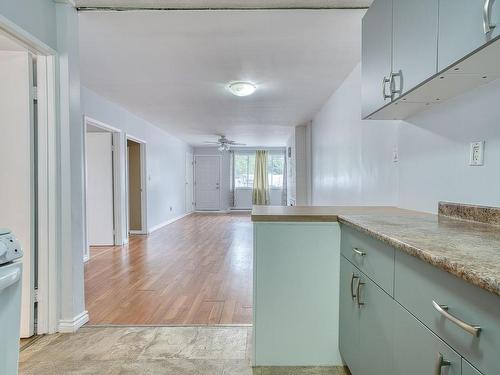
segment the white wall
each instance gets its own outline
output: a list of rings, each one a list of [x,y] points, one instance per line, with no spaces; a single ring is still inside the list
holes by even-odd
[[[485,205],[500,206],[500,79],[403,121],[360,121],[360,69],[358,65],[341,86],[331,97],[314,119],[312,128],[313,150],[313,204],[319,205],[396,205],[400,207],[436,213],[439,200]],[[485,166],[468,167],[469,143],[485,139]],[[399,163],[393,163],[392,155],[395,146],[399,153]]]
[[[441,200],[500,207],[500,79],[487,85],[465,94],[428,111],[415,116],[401,123],[399,135],[399,152],[400,156],[399,171],[399,206],[435,213],[437,209],[437,202]],[[486,140],[484,166],[468,166],[470,141]]]
[[[306,124],[295,127],[287,143],[287,204],[301,206],[307,205],[311,204],[311,187],[310,183],[311,179],[311,167],[310,163],[311,159],[311,124]],[[288,150],[290,146],[292,156],[288,157]]]
[[[56,19],[56,3],[52,0],[4,0],[0,2],[0,21],[5,21],[16,25],[16,27],[36,38],[52,48],[57,50]]]
[[[312,123],[312,175],[313,205],[397,205],[397,166],[392,160],[392,152],[397,143],[397,122],[389,121],[361,121],[360,116],[360,65],[358,65],[339,88],[329,99],[315,117]]]
[[[186,152],[190,152],[191,148],[184,142],[129,112],[123,108],[98,95],[87,88],[82,87],[82,111],[85,115],[119,129],[130,135],[140,139],[146,142],[147,176],[147,193],[148,201],[147,212],[148,216],[147,221],[150,230],[163,224],[172,219],[185,214],[185,162]]]

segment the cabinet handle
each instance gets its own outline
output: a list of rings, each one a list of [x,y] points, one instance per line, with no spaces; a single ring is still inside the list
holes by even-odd
[[[356,291],[356,297],[358,309],[359,308],[366,303],[360,301],[360,289],[361,285],[365,285],[364,281],[363,283],[358,277],[358,281]]]
[[[391,72],[390,77],[390,83],[391,93],[391,97],[397,94],[401,95],[402,93],[402,74],[401,70],[397,73],[395,73]],[[394,79],[395,77],[399,77],[399,87],[397,90],[396,87],[395,81]]]
[[[386,91],[387,83],[389,83],[391,82],[391,78],[388,78],[384,76],[382,82],[382,88],[384,101],[386,99],[391,99],[392,97],[392,95],[391,94],[387,94]]]
[[[435,370],[435,375],[441,375],[441,371],[442,367],[444,367],[451,366],[451,362],[444,360],[444,358],[442,354],[440,352],[439,354],[436,361]]]
[[[483,13],[483,23],[484,33],[486,34],[490,33],[494,27],[496,26],[491,23],[491,13],[494,0],[484,0]]]
[[[352,249],[353,252],[357,255],[361,256],[365,256],[366,254],[366,253],[362,251],[355,247],[355,248]]]
[[[467,332],[476,337],[478,337],[482,327],[469,324],[461,320],[448,312],[448,305],[441,305],[434,301],[431,302],[433,306],[441,315],[455,324]]]
[[[356,293],[355,295],[353,288],[354,290],[354,281],[355,279],[359,279],[360,278],[353,273],[352,272],[351,280],[350,284],[351,296],[353,300],[356,298]]]

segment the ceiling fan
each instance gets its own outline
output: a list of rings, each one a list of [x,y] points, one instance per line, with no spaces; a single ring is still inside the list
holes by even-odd
[[[238,143],[232,140],[227,139],[225,135],[220,135],[218,140],[216,141],[206,141],[203,143],[218,145],[218,150],[222,152],[223,151],[228,151],[231,147],[232,146],[244,146],[246,145],[242,143]]]

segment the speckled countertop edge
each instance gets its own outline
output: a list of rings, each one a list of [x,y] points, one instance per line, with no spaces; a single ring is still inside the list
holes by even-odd
[[[471,284],[494,294],[500,297],[500,281],[495,278],[490,278],[476,272],[467,264],[453,261],[445,256],[437,256],[432,254],[424,249],[413,246],[405,242],[371,229],[364,225],[355,222],[348,217],[339,214],[338,221],[398,249],[410,255],[420,259],[438,268],[464,280]]]

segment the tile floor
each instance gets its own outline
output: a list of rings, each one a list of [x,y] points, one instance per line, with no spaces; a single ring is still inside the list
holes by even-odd
[[[31,375],[95,374],[101,375],[116,374],[207,375],[340,375],[348,374],[341,368],[270,368],[266,367],[251,369],[251,327],[201,327],[84,327],[75,334],[59,334],[41,337],[23,348],[20,355],[20,374]]]

